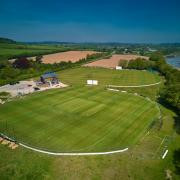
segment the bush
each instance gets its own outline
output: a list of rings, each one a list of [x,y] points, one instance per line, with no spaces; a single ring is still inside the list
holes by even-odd
[[[128,67],[128,61],[126,60],[120,60],[118,65],[125,69],[126,68]]]
[[[173,161],[175,168],[175,173],[179,175],[180,175],[180,149],[178,149],[174,151],[173,156]]]

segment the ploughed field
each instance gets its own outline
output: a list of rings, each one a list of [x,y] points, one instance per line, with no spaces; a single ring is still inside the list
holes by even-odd
[[[81,67],[67,70],[59,72],[60,81],[73,86],[63,89],[55,89],[42,92],[38,92],[4,104],[0,106],[0,132],[1,132],[19,141],[31,146],[42,149],[57,152],[92,152],[109,151],[121,149],[129,147],[138,141],[140,137],[144,135],[151,123],[159,117],[159,110],[155,104],[144,98],[131,94],[111,91],[107,91],[103,86],[111,84],[116,85],[138,85],[154,83],[158,82],[160,79],[157,74],[145,71],[127,70],[118,71],[109,69]],[[99,86],[94,87],[86,86],[86,79],[95,79],[99,81]]]
[[[159,117],[159,110],[155,104],[141,97],[126,93],[108,91],[101,87],[74,86],[64,89],[56,89],[32,94],[0,106],[0,131],[17,140],[31,146],[42,149],[57,152],[92,152],[109,151],[121,149],[129,147],[138,141],[140,137],[142,137],[152,122]]]
[[[101,59],[97,61],[91,62],[89,63],[84,65],[84,66],[91,67],[99,67],[110,68],[114,68],[119,65],[119,62],[123,60],[129,61],[130,60],[134,60],[138,58],[142,58],[148,60],[149,58],[145,56],[135,55],[111,55],[113,56],[107,59]]]
[[[147,71],[131,70],[114,70],[102,68],[82,67],[81,68],[77,68],[69,70],[65,70],[60,72],[59,75],[60,80],[65,83],[75,85],[79,84],[81,85],[85,85],[87,80],[98,80],[99,84],[100,85],[104,86],[109,85],[125,86],[138,85],[144,85],[156,83],[160,81],[160,76],[159,78],[158,74]]]
[[[87,55],[90,55],[98,53],[99,52],[93,51],[66,51],[68,52],[53,53],[55,54],[44,55],[42,59],[43,63],[48,63],[50,64],[59,63],[63,61],[68,62],[68,61],[75,62],[76,62],[82,59],[87,57]]]

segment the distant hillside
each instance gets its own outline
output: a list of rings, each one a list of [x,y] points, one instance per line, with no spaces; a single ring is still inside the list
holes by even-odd
[[[10,44],[14,43],[13,44],[17,42],[11,39],[5,38],[0,37],[0,43],[5,43]]]
[[[62,52],[73,49],[70,47],[69,47],[62,45],[52,45],[34,44],[27,44],[14,41],[10,39],[4,38],[0,38],[0,61],[3,60],[13,59],[19,57],[25,56],[26,57],[30,57],[40,55],[49,54],[58,52]]]

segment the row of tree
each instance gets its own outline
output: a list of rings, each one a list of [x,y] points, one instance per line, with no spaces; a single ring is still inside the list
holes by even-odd
[[[161,92],[160,97],[160,101],[167,105],[167,104],[173,108],[178,113],[180,113],[180,71],[177,69],[172,67],[171,65],[167,64],[163,55],[159,53],[154,53],[150,58],[151,61],[155,62],[155,66],[156,70],[160,72],[165,78],[166,80],[164,89]]]
[[[119,66],[122,66],[124,70],[125,69],[134,69],[141,70],[150,69],[154,69],[155,67],[155,63],[152,61],[147,61],[146,59],[140,58],[136,58],[138,59],[128,61],[126,60],[122,60],[119,62]]]

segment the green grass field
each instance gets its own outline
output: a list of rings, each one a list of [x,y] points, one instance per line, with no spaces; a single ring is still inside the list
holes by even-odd
[[[166,169],[170,170],[173,179],[179,179],[179,176],[174,173],[174,166],[172,162],[174,148],[175,149],[179,148],[180,136],[174,132],[174,113],[166,108],[161,107],[163,123],[161,129],[155,128],[158,124],[148,129],[149,125],[152,121],[158,117],[158,111],[155,105],[140,97],[124,93],[108,91],[103,87],[121,74],[121,78],[113,82],[117,85],[126,85],[132,83],[136,85],[141,83],[145,84],[159,81],[160,77],[155,74],[148,73],[143,71],[115,71],[103,69],[89,69],[81,68],[79,69],[72,69],[59,72],[59,76],[62,81],[73,86],[66,89],[52,90],[32,94],[21,98],[0,106],[0,130],[8,135],[26,143],[30,145],[54,151],[76,151],[80,152],[107,151],[122,148],[127,146],[130,147],[128,151],[111,155],[93,156],[51,156],[19,147],[15,150],[11,150],[7,145],[0,145],[0,169],[1,179],[40,179],[74,179],[133,179],[137,180],[142,179],[152,180],[157,179],[166,179]],[[158,90],[157,86],[142,88],[123,88],[123,90],[141,93],[151,98],[155,95]],[[97,87],[89,87],[85,86],[87,74],[91,78],[93,73],[93,79],[98,79],[101,84]],[[172,142],[166,146],[162,141],[166,136],[173,137]],[[162,160],[163,148],[169,148],[168,156]],[[124,73],[127,73],[127,77],[135,77],[127,79]],[[146,134],[147,128],[150,133]]]
[[[151,122],[159,116],[159,111],[155,104],[148,101],[143,98],[137,96],[124,93],[110,92],[101,88],[89,87],[85,87],[62,89],[64,90],[52,90],[45,92],[40,92],[6,104],[0,108],[0,123],[1,131],[20,141],[39,148],[46,149],[54,151],[73,152],[109,151],[128,147],[134,144],[147,129]]]
[[[149,84],[156,83],[160,81],[160,77],[156,73],[152,73],[147,71],[129,70],[125,70],[119,71],[101,68],[96,68],[80,67],[82,68],[77,68],[69,70],[66,70],[59,72],[59,77],[62,82],[63,82],[74,85],[82,85],[86,84],[86,80],[89,79],[94,79],[99,81],[99,85],[101,86],[110,85],[144,85]]]

